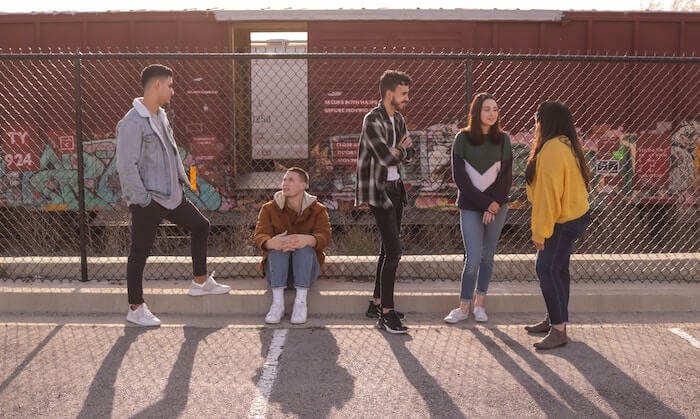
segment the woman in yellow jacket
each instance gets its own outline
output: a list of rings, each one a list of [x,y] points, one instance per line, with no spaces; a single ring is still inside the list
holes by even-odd
[[[537,349],[550,349],[567,344],[566,327],[568,319],[569,286],[570,282],[569,263],[575,241],[584,233],[590,222],[588,196],[588,187],[590,179],[590,170],[587,165],[582,147],[577,137],[572,115],[567,106],[557,102],[544,102],[539,107],[536,114],[535,138],[526,167],[527,194],[532,206],[531,226],[532,240],[537,251],[536,270],[547,309],[547,317],[540,323],[525,327],[529,333],[548,333],[545,337],[534,344]]]

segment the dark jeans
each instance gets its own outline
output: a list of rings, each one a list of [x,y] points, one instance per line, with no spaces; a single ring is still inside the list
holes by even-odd
[[[383,308],[394,308],[394,285],[398,266],[402,253],[400,241],[400,228],[403,210],[403,201],[405,192],[402,183],[386,183],[386,192],[393,205],[387,209],[371,206],[370,207],[381,236],[381,243],[375,280],[374,298],[381,298],[381,304]]]
[[[130,251],[127,264],[127,276],[128,298],[129,304],[140,304],[144,302],[143,295],[143,274],[146,262],[154,243],[158,228],[163,219],[167,219],[178,226],[187,230],[191,233],[191,254],[193,265],[193,276],[207,275],[207,243],[210,227],[209,220],[184,196],[182,203],[173,210],[168,210],[153,200],[148,206],[130,205],[131,219],[132,223]]]
[[[559,324],[568,322],[568,310],[570,283],[570,275],[569,270],[570,258],[575,241],[584,233],[590,222],[590,215],[587,213],[580,218],[564,223],[555,224],[553,235],[545,241],[543,250],[537,252],[536,269],[551,324]]]

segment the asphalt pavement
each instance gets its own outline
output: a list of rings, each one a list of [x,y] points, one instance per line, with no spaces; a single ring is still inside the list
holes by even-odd
[[[142,328],[126,324],[123,315],[0,314],[0,418],[164,418],[187,417],[236,418],[289,417],[312,418],[372,418],[554,417],[697,418],[700,395],[700,317],[697,312],[616,313],[574,313],[569,330],[570,343],[563,348],[539,352],[531,345],[538,337],[526,334],[523,324],[540,319],[536,314],[493,313],[488,324],[476,324],[472,319],[454,326],[443,324],[440,314],[409,314],[410,333],[405,336],[389,335],[377,329],[360,314],[313,316],[305,326],[292,326],[286,321],[275,327],[263,326],[260,316],[231,315],[185,316],[164,313],[161,328]]]

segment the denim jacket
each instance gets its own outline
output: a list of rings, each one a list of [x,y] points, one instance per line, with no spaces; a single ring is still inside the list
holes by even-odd
[[[190,185],[173,135],[173,131],[170,125],[164,110],[159,107],[157,118],[161,119],[165,132],[166,138],[161,138],[159,131],[155,127],[156,122],[142,102],[142,98],[136,98],[133,102],[133,107],[117,125],[116,132],[117,146],[116,151],[117,169],[121,186],[122,197],[128,205],[136,204],[143,206],[150,204],[153,195],[166,199],[172,194],[169,174],[170,170],[168,155],[165,147],[173,147],[178,163],[177,172],[181,184]]]

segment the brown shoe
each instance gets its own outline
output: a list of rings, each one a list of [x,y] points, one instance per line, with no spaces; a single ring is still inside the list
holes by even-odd
[[[561,346],[566,345],[568,342],[566,331],[560,331],[552,327],[549,332],[545,337],[538,341],[534,343],[535,348],[540,349],[552,349]]]
[[[550,324],[548,315],[546,315],[544,320],[538,323],[531,325],[529,325],[525,326],[525,330],[529,333],[547,333],[549,332],[551,327]]]

